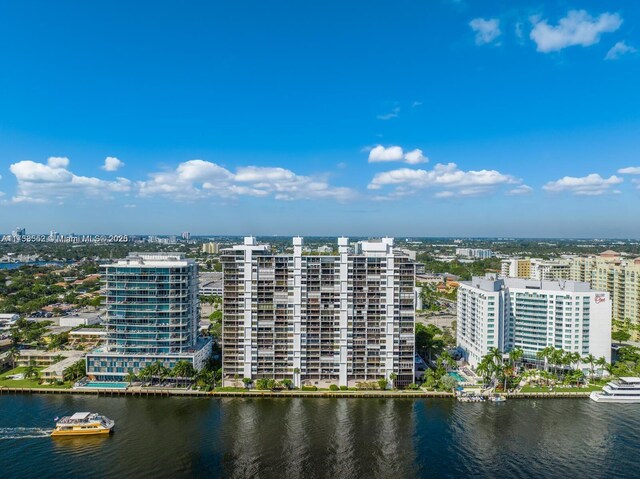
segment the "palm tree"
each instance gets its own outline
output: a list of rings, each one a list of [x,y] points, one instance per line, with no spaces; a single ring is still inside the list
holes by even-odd
[[[509,360],[511,361],[512,365],[516,366],[518,362],[522,359],[524,355],[524,351],[520,348],[513,348],[509,353]]]
[[[174,365],[173,372],[176,378],[180,380],[191,379],[195,376],[195,371],[191,362],[184,360],[180,360]]]
[[[295,367],[293,371],[294,375],[294,382],[296,387],[299,387],[300,385],[300,368]]]
[[[584,362],[589,364],[590,368],[589,367],[590,373],[590,379],[593,380],[594,374],[595,373],[594,366],[596,359],[590,352],[589,354],[585,356],[582,360]]]
[[[136,381],[137,377],[135,373],[134,373],[132,369],[129,369],[127,375],[126,374],[125,379],[129,384],[130,387],[132,383],[132,382]]]
[[[12,346],[9,350],[7,355],[7,359],[11,364],[11,368],[14,369],[15,367],[16,362],[20,355],[20,352],[18,348],[14,346]]]
[[[487,361],[485,356],[479,363],[476,367],[476,374],[480,375],[482,377],[483,381],[483,385],[488,382],[490,375],[489,365],[489,361]]]
[[[24,375],[24,377],[28,379],[29,378],[36,378],[39,376],[39,372],[35,365],[33,361],[25,368]]]
[[[608,363],[604,357],[601,357],[596,360],[595,364],[601,367],[603,371],[605,371],[610,375],[612,374],[613,366],[612,364]]]
[[[392,383],[391,385],[395,390],[395,382],[397,378],[397,374],[394,372],[392,372],[389,376],[390,379]]]

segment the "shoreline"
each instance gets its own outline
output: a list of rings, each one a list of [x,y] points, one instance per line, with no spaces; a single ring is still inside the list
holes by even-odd
[[[429,391],[414,392],[390,391],[386,392],[374,391],[248,391],[199,391],[156,389],[92,389],[34,388],[17,388],[1,387],[0,395],[35,394],[69,394],[117,397],[169,397],[173,396],[182,397],[202,397],[216,398],[231,397],[262,398],[392,398],[426,399],[424,398],[444,398],[455,399],[454,394],[449,392]],[[589,398],[590,391],[578,391],[574,392],[538,392],[512,393],[502,394],[508,399],[558,399],[562,398],[581,399]]]

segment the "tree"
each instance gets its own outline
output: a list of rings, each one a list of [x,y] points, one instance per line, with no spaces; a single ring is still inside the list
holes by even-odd
[[[509,353],[509,359],[511,362],[512,366],[517,366],[518,362],[521,361],[524,356],[524,351],[520,348],[513,348]]]
[[[594,376],[595,371],[594,368],[594,364],[596,363],[596,359],[590,352],[589,354],[585,356],[582,360],[584,362],[588,364],[589,364],[590,378],[592,380]]]
[[[432,356],[440,354],[444,349],[444,341],[440,338],[435,337],[442,335],[442,331],[434,325],[425,326],[420,323],[416,323],[415,328],[415,344],[416,350],[420,356],[431,362]]]
[[[390,381],[391,379],[391,384],[392,388],[395,388],[396,386],[397,373],[393,372],[389,375]]]
[[[437,379],[433,370],[431,369],[427,369],[429,370],[425,371],[423,379],[424,379],[424,386],[429,389],[432,389],[436,387],[437,383]]]
[[[37,379],[39,375],[39,372],[35,365],[35,364],[32,360],[29,365],[25,368],[24,373],[24,377],[28,379],[32,378]]]
[[[126,374],[125,379],[129,384],[130,387],[132,383],[132,382],[136,381],[137,377],[131,368],[130,370],[129,368],[127,375]]]
[[[382,390],[386,390],[389,384],[388,380],[384,378],[380,378],[377,382],[380,389]]]
[[[184,382],[192,380],[195,375],[195,370],[192,363],[188,361],[184,360],[179,360],[174,366],[172,370],[173,376],[178,379],[178,383]]]
[[[246,389],[249,389],[250,386],[252,382],[253,382],[251,378],[246,377],[242,380],[244,384]]]
[[[291,389],[293,385],[293,381],[291,379],[287,378],[286,378],[281,381],[281,382],[283,386],[287,389]]]
[[[14,346],[12,346],[9,350],[7,356],[7,361],[11,363],[12,370],[15,366],[16,362],[20,355],[20,351]]]
[[[441,389],[444,390],[453,390],[457,387],[457,383],[456,379],[449,375],[445,375],[440,378],[439,383]]]
[[[629,332],[620,330],[622,331],[616,331],[611,334],[611,337],[613,341],[618,342],[618,343],[627,341],[631,338],[631,334]]]

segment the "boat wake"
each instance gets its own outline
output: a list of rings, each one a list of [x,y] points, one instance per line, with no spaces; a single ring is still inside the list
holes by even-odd
[[[36,438],[49,437],[51,433],[51,429],[41,428],[16,427],[12,428],[0,428],[0,440],[8,440],[27,439]]]

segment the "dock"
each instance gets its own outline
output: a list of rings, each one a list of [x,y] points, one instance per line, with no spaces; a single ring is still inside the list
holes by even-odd
[[[227,397],[238,398],[398,398],[413,399],[436,398],[454,398],[454,394],[449,392],[433,391],[303,391],[299,390],[281,391],[261,391],[257,390],[237,391],[204,391],[177,389],[143,388],[115,389],[91,389],[35,388],[18,388],[0,387],[0,395],[35,394],[46,394],[50,395],[63,394],[86,395],[104,397],[173,397],[198,397],[221,398]],[[572,391],[570,392],[521,392],[502,394],[508,399],[558,399],[562,398],[583,399],[589,397],[591,391]]]

